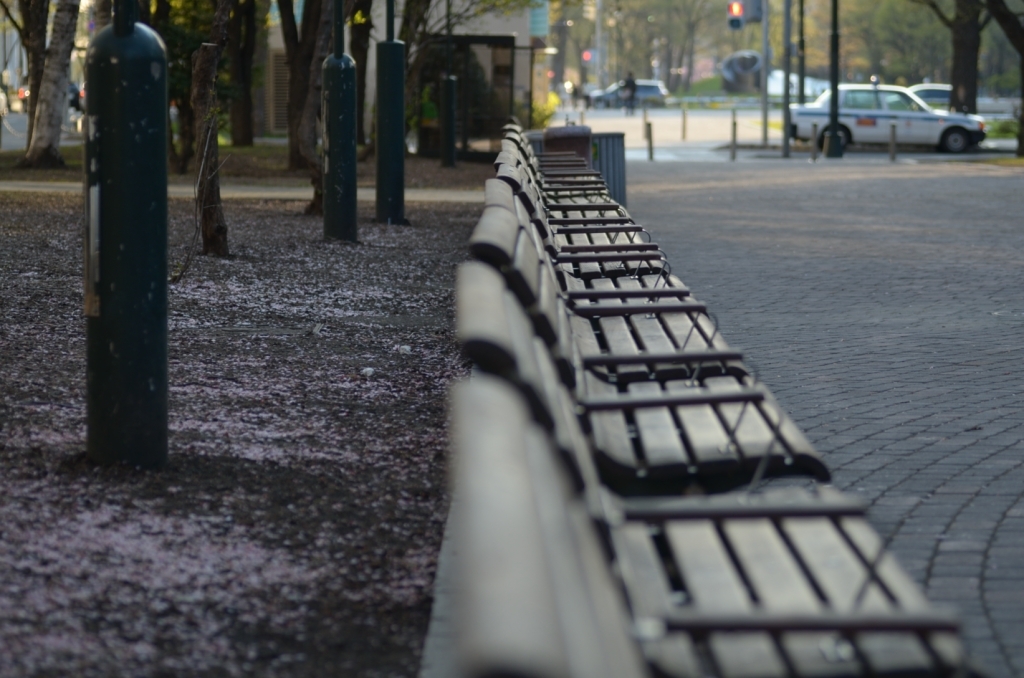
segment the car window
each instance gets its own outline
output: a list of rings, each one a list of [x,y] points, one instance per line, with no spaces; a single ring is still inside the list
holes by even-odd
[[[888,110],[895,111],[921,112],[922,108],[906,94],[902,92],[890,91],[884,91],[882,96]]]
[[[843,102],[843,107],[848,109],[865,110],[872,110],[880,108],[875,90],[849,90],[844,93]]]

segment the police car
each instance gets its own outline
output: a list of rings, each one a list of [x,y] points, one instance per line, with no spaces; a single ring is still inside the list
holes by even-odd
[[[844,146],[851,143],[889,143],[891,123],[896,123],[897,143],[937,145],[940,150],[954,153],[963,152],[986,137],[984,121],[980,116],[934,110],[911,91],[902,87],[883,85],[839,85],[839,135]],[[812,104],[791,106],[791,136],[796,139],[810,140],[813,133],[813,125],[817,123],[819,148],[823,146],[828,131],[831,90],[825,92]]]

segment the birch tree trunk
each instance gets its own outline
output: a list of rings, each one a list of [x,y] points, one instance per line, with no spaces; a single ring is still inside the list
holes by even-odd
[[[60,0],[55,13],[49,46],[46,51],[45,63],[34,115],[34,121],[31,138],[25,158],[18,164],[22,167],[48,168],[65,166],[59,150],[61,127],[66,111],[70,57],[74,42],[80,0]]]

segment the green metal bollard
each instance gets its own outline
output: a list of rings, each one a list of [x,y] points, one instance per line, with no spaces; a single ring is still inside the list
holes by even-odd
[[[407,224],[404,214],[405,103],[404,98],[405,76],[405,47],[403,42],[394,39],[394,0],[387,0],[386,34],[387,40],[377,43],[377,128],[376,221],[389,224]]]
[[[322,104],[324,167],[323,177],[324,237],[356,242],[358,238],[357,219],[357,185],[356,66],[354,60],[344,52],[344,3],[336,2],[334,7],[335,19],[335,52],[326,58],[322,66],[323,81]]]
[[[442,78],[440,91],[441,107],[441,161],[442,167],[454,167],[456,163],[456,112],[457,90],[457,78],[451,74]]]
[[[167,372],[167,164],[168,102],[166,53],[160,37],[145,25],[136,23],[136,0],[118,0],[113,23],[95,36],[87,51],[86,234],[85,251],[85,311],[87,318],[87,456],[100,464],[122,463],[145,468],[159,468],[167,462],[168,381]]]

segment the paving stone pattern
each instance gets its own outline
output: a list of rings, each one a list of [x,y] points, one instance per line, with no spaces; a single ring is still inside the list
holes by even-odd
[[[726,340],[746,352],[759,374],[827,459],[837,486],[871,501],[871,521],[934,602],[953,605],[960,611],[971,656],[993,678],[1024,676],[1024,308],[1024,172],[978,165],[892,165],[855,159],[812,165],[804,161],[758,160],[735,164],[630,163],[630,211],[652,230],[679,274],[716,313]]]

